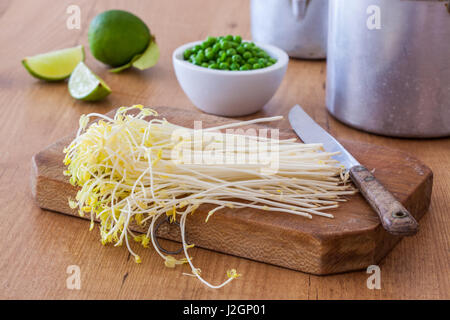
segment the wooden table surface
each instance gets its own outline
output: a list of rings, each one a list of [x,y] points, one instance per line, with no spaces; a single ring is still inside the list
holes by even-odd
[[[238,34],[250,39],[250,27],[248,1],[237,0],[143,1],[92,1],[0,0],[0,7],[0,199],[0,298],[17,299],[211,299],[439,299],[450,299],[449,239],[450,235],[450,139],[417,140],[395,139],[368,134],[349,128],[330,117],[325,108],[326,62],[291,60],[285,79],[274,97],[257,116],[286,115],[291,106],[298,103],[337,138],[352,139],[405,150],[421,160],[434,171],[435,181],[430,212],[420,221],[421,229],[418,235],[403,239],[381,263],[381,290],[369,290],[366,285],[368,274],[364,271],[322,277],[310,275],[202,249],[192,249],[196,265],[201,268],[206,279],[216,283],[222,282],[227,268],[236,267],[243,276],[224,288],[216,290],[206,288],[196,279],[181,275],[189,270],[186,266],[173,269],[166,268],[158,255],[151,249],[139,250],[144,263],[136,265],[125,248],[102,247],[97,231],[88,232],[89,225],[86,221],[39,209],[33,201],[30,189],[30,167],[32,155],[77,128],[79,115],[91,112],[106,112],[117,106],[136,104],[172,106],[199,112],[183,93],[176,80],[171,61],[171,53],[179,45],[211,35]],[[161,59],[155,67],[143,72],[131,70],[118,74],[109,73],[106,67],[94,59],[88,50],[87,33],[90,20],[98,13],[112,8],[129,10],[140,16],[156,35],[161,51]],[[87,103],[76,101],[68,94],[66,82],[50,84],[33,79],[20,64],[23,57],[79,44],[86,45],[86,63],[112,87],[113,93],[101,103]],[[81,29],[69,30],[66,26],[67,8],[71,3],[81,7]],[[81,272],[81,290],[69,290],[66,286],[68,265],[79,265]],[[288,127],[288,122],[283,120],[281,127]]]

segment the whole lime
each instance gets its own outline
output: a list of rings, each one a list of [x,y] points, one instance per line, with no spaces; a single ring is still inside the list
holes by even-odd
[[[151,40],[151,36],[150,31],[146,24],[139,18],[133,14],[129,12],[121,10],[108,10],[96,16],[92,21],[89,28],[88,35],[89,43],[91,51],[94,57],[100,61],[111,66],[116,67],[124,65],[128,63],[137,55],[145,51]]]

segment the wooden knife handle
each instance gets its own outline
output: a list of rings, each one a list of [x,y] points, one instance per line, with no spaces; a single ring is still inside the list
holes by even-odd
[[[365,198],[378,215],[385,230],[394,235],[407,236],[413,235],[417,233],[419,226],[417,222],[414,218],[404,207],[372,174],[368,169],[360,165],[358,165],[351,168],[349,172],[351,178]]]

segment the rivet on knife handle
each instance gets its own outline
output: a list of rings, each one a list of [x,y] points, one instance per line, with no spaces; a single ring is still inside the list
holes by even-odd
[[[359,165],[350,168],[350,176],[363,195],[378,215],[384,228],[390,233],[394,235],[407,236],[416,234],[418,230],[418,223],[414,218],[394,196],[363,166]]]

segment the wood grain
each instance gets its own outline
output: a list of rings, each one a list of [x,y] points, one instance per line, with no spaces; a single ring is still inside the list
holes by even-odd
[[[244,38],[251,38],[248,1],[191,0],[149,1],[130,0],[86,1],[21,0],[0,2],[0,40],[6,45],[0,46],[0,204],[0,231],[3,237],[0,247],[0,298],[38,299],[116,299],[357,299],[450,299],[450,218],[449,214],[450,192],[450,139],[411,140],[382,137],[355,130],[334,120],[325,110],[326,62],[291,60],[285,78],[273,99],[255,116],[284,115],[297,102],[320,124],[339,140],[357,141],[396,148],[411,153],[434,171],[434,183],[430,211],[420,220],[421,228],[416,236],[403,239],[381,262],[381,290],[369,290],[366,285],[368,274],[364,271],[325,276],[316,276],[201,249],[193,249],[192,254],[208,281],[218,283],[225,279],[225,269],[236,267],[244,276],[221,290],[209,290],[193,278],[180,275],[188,269],[168,269],[152,250],[139,251],[144,262],[137,266],[124,248],[103,248],[96,233],[88,233],[86,221],[51,212],[43,212],[33,201],[30,188],[31,157],[51,143],[75,131],[80,114],[92,112],[104,113],[118,106],[139,103],[150,105],[169,105],[198,112],[181,90],[176,80],[171,63],[171,52],[181,44],[204,38],[208,35],[239,34]],[[88,49],[87,28],[94,15],[111,8],[130,10],[139,15],[156,35],[161,49],[161,59],[153,69],[142,72],[131,70],[121,74],[112,74],[87,51],[86,63],[113,88],[113,93],[101,103],[86,103],[73,100],[67,92],[67,83],[48,84],[32,79],[19,63],[22,57],[82,43]],[[66,7],[75,3],[81,7],[81,29],[67,30],[66,25]],[[81,269],[82,290],[67,290],[66,285],[68,265],[79,265]],[[279,125],[288,128],[287,119]],[[171,246],[172,242],[162,241],[164,245]]]

